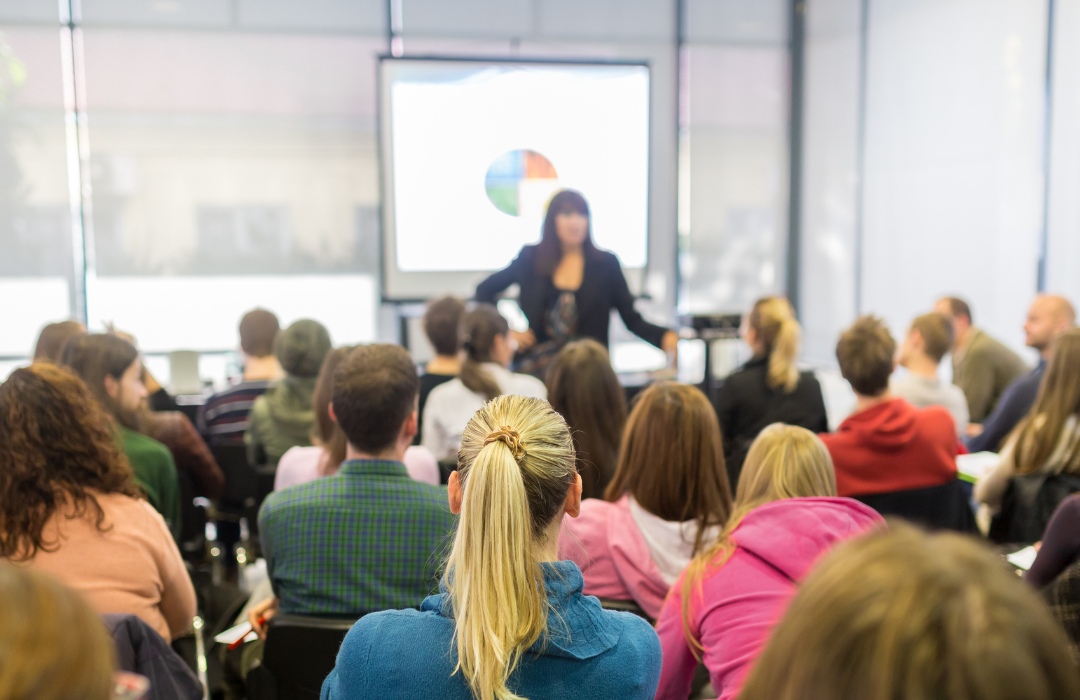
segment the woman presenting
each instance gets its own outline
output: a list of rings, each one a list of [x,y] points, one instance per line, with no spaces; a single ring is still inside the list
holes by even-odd
[[[645,321],[634,307],[634,302],[616,255],[595,247],[590,232],[588,204],[579,192],[564,189],[555,195],[548,206],[540,243],[523,247],[516,259],[506,268],[493,274],[477,286],[476,301],[495,303],[497,294],[516,282],[520,286],[519,304],[529,323],[529,331],[515,334],[521,356],[518,371],[539,374],[563,345],[575,338],[590,337],[608,346],[610,311],[616,309],[630,331],[671,355],[676,351],[678,337],[675,332]]]

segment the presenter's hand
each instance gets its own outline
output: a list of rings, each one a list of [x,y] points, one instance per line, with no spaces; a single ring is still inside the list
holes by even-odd
[[[531,328],[523,333],[515,331],[511,331],[512,338],[516,341],[518,352],[524,352],[536,344],[536,338]]]

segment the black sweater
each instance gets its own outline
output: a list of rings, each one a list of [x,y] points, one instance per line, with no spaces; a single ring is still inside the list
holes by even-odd
[[[634,307],[634,299],[630,292],[617,257],[613,253],[597,250],[593,253],[586,253],[583,280],[575,295],[578,311],[577,336],[594,338],[607,347],[609,343],[610,310],[616,309],[629,330],[655,346],[660,347],[662,338],[667,329],[647,322]],[[551,276],[539,273],[536,269],[536,245],[524,246],[512,263],[506,268],[493,274],[478,285],[476,292],[476,301],[494,303],[498,294],[516,282],[520,288],[518,303],[539,343],[548,340],[545,320],[551,301],[557,298]]]

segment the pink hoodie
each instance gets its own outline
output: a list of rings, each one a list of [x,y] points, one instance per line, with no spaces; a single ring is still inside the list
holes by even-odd
[[[741,688],[745,675],[767,640],[769,632],[815,561],[836,543],[884,523],[876,511],[850,498],[792,498],[765,504],[751,511],[733,532],[736,547],[730,559],[703,581],[703,603],[692,607],[692,628],[704,647],[704,661],[714,689],[721,700],[733,698]],[[686,700],[697,663],[685,639],[682,622],[682,577],[672,588],[656,628],[663,648],[663,664],[656,700]]]

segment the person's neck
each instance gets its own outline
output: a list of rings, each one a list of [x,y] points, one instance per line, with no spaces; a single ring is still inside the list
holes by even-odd
[[[252,381],[275,380],[282,378],[284,374],[279,362],[275,356],[272,355],[264,357],[255,357],[247,356],[243,372],[243,381]]]
[[[890,390],[886,389],[882,394],[875,396],[868,396],[856,393],[857,402],[855,412],[860,412],[892,400],[894,398]]]
[[[433,374],[456,375],[460,373],[462,363],[461,358],[455,355],[437,355],[427,363],[426,368],[427,373]]]
[[[917,354],[913,357],[903,366],[913,375],[931,379],[937,379],[939,363],[924,354]]]
[[[560,561],[558,550],[559,535],[563,518],[563,513],[560,509],[560,513],[556,516],[546,530],[543,539],[538,541],[534,541],[534,552],[535,560],[540,563]]]
[[[583,255],[583,245],[580,244],[572,245],[561,244],[561,250],[563,258],[579,256]]]
[[[403,462],[406,450],[411,442],[411,438],[407,441],[399,439],[392,447],[379,453],[371,453],[357,449],[349,442],[346,447],[346,461],[362,460],[389,461]]]

